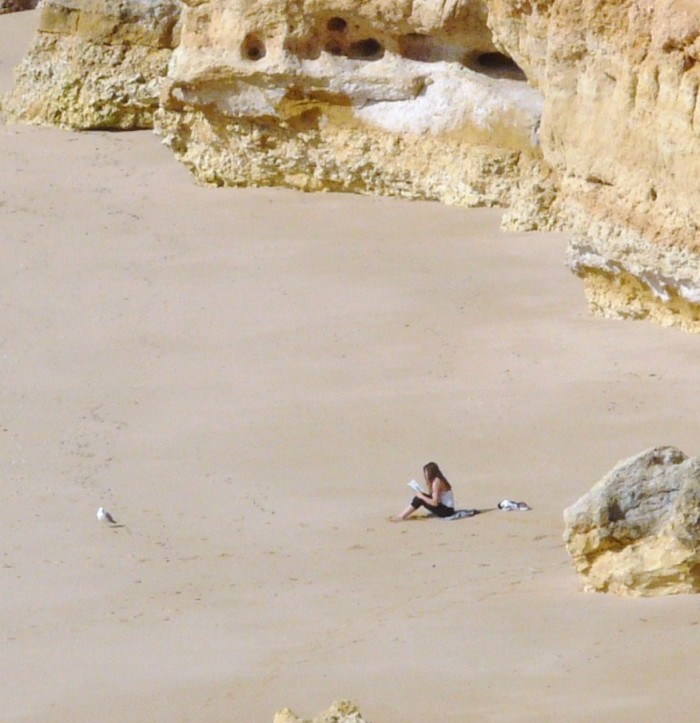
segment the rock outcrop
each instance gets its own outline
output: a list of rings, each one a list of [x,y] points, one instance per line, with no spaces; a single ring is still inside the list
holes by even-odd
[[[178,0],[45,0],[41,7],[39,26],[34,42],[17,70],[14,90],[3,101],[3,110],[10,118],[27,122],[78,129],[131,129],[152,127],[154,111],[157,107],[161,84],[177,37],[177,25],[180,9]]]
[[[556,209],[561,227],[572,233],[569,256],[571,268],[583,279],[592,311],[608,317],[649,318],[664,325],[676,324],[690,331],[700,332],[700,40],[700,2],[690,0],[492,0],[489,21],[496,37],[542,92],[545,100],[540,135],[542,152],[558,183]]]
[[[241,186],[284,185],[309,191],[329,190],[380,193],[469,205],[513,205],[535,172],[546,176],[537,147],[537,133],[542,101],[540,93],[528,85],[519,67],[497,49],[486,23],[486,7],[481,1],[452,3],[373,0],[364,3],[282,0],[249,3],[244,0],[186,0],[180,45],[174,53],[155,128],[202,183]]]
[[[671,447],[656,447],[621,462],[586,494],[564,512],[566,546],[578,573],[583,577],[585,590],[607,592],[634,597],[700,592],[700,458],[690,458],[678,449]]]
[[[273,723],[368,723],[362,716],[358,708],[348,700],[335,701],[330,708],[313,719],[299,718],[290,710],[286,708],[275,715]]]

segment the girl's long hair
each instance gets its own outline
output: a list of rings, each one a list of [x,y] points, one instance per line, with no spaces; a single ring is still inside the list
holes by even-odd
[[[433,462],[429,462],[424,466],[423,470],[427,475],[428,479],[431,484],[436,478],[446,485],[447,489],[450,490],[451,489],[451,485],[441,471],[437,463]]]

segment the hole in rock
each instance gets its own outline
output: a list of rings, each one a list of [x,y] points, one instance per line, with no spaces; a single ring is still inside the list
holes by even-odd
[[[518,80],[526,80],[525,74],[512,58],[500,52],[487,52],[476,55],[473,62],[465,63],[473,69],[495,78],[508,78]]]
[[[384,54],[384,49],[380,42],[373,38],[368,38],[352,43],[349,48],[348,57],[356,59],[373,60],[380,59]]]
[[[608,508],[608,518],[610,522],[614,522],[626,519],[625,518],[625,514],[617,501],[613,500]]]
[[[332,32],[344,32],[347,28],[347,22],[343,18],[339,17],[333,17],[328,20],[326,28]]]
[[[242,44],[241,53],[244,58],[253,61],[259,60],[265,56],[266,50],[263,40],[257,35],[253,33],[249,33],[245,38]]]

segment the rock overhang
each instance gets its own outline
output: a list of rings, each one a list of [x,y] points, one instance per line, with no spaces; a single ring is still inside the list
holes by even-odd
[[[180,44],[173,54],[155,128],[202,182],[233,185],[288,185],[306,190],[345,190],[429,198],[468,205],[510,205],[517,196],[525,169],[541,160],[537,136],[542,108],[542,95],[527,84],[520,68],[495,45],[483,3],[457,3],[449,13],[435,3],[303,3],[266,2],[248,3],[212,0],[185,8]],[[213,147],[205,145],[214,136],[218,139]]]

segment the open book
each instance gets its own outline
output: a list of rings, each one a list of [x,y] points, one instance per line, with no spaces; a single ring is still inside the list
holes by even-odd
[[[416,492],[418,493],[427,494],[423,489],[419,483],[414,479],[413,479],[407,483],[407,487],[408,486]]]

